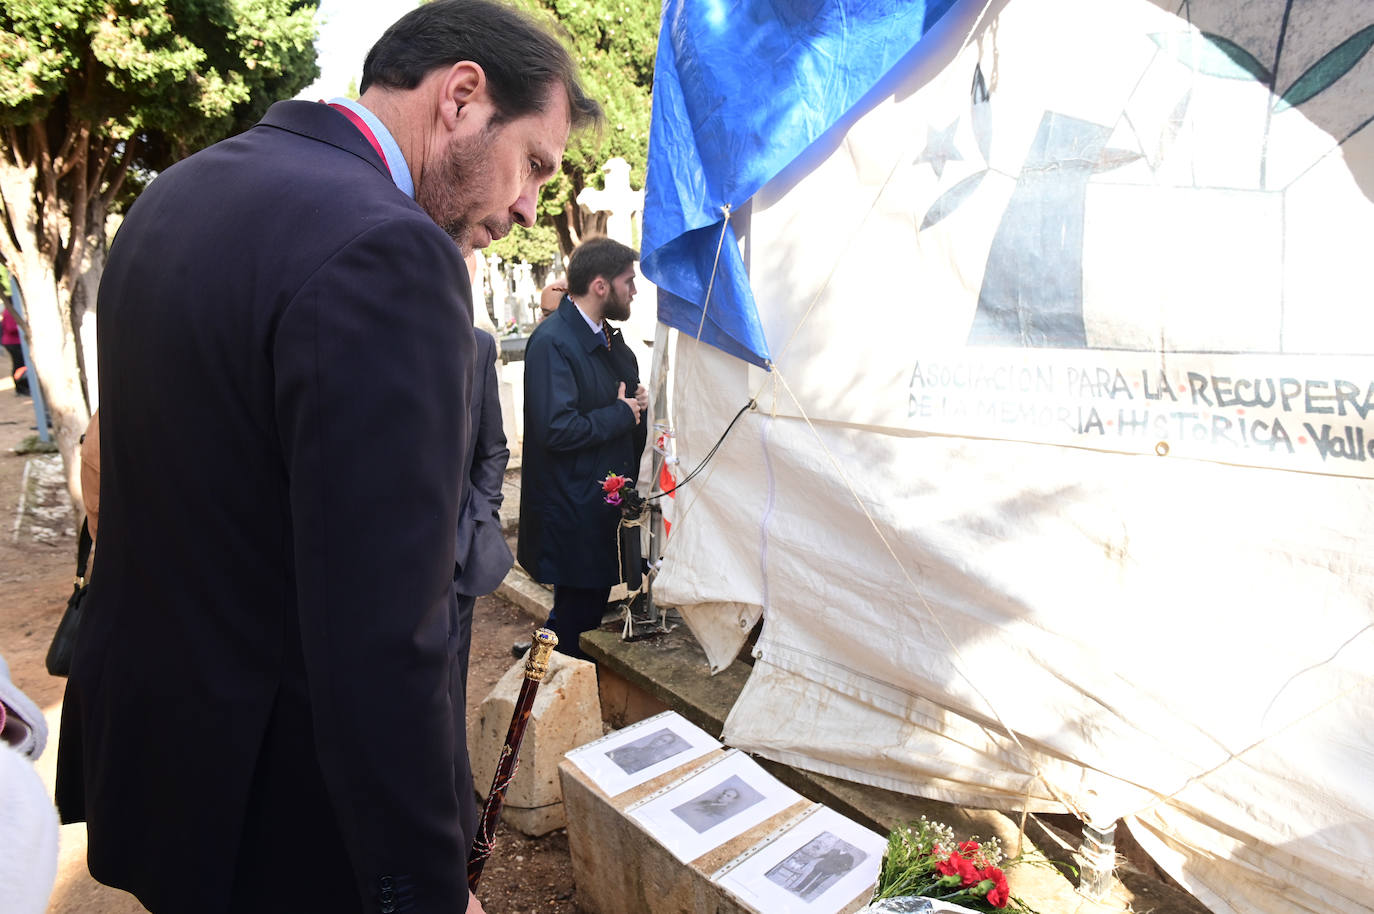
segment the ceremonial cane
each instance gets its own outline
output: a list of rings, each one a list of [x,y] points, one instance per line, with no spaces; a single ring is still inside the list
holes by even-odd
[[[558,643],[557,636],[550,630],[542,628],[534,633],[525,669],[524,678],[497,766],[490,791],[481,811],[478,827],[468,861],[468,886],[475,892],[485,864],[493,851],[495,834],[506,791],[514,777],[518,763],[518,755],[537,691],[548,669],[551,654]]]

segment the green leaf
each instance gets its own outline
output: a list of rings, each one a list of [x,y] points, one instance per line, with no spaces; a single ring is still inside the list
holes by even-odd
[[[1221,36],[1203,32],[1184,32],[1180,33],[1154,33],[1149,36],[1158,47],[1192,70],[1201,74],[1220,78],[1246,80],[1253,79],[1267,85],[1273,81],[1268,69],[1246,50],[1234,42]]]
[[[1302,104],[1332,85],[1359,62],[1374,44],[1374,24],[1359,31],[1330,51],[1305,71],[1282,95],[1275,105],[1273,110],[1280,111]]]
[[[547,269],[553,262],[559,251],[558,235],[551,226],[541,223],[528,227],[514,226],[508,235],[490,245],[484,253],[497,255],[507,262],[525,262],[542,269]]]

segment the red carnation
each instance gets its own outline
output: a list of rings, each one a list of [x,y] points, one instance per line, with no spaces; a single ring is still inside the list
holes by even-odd
[[[970,858],[980,849],[980,844],[975,841],[968,841],[959,844],[958,849],[959,853]]]
[[[976,869],[972,862],[966,859],[958,853],[951,853],[948,859],[938,864],[937,871],[946,876],[957,875],[961,878],[963,887],[975,884],[980,878]]]
[[[988,867],[981,873],[982,877],[994,880],[995,884],[986,895],[987,902],[997,908],[1005,907],[1009,898],[1009,886],[1003,871],[996,867]]]

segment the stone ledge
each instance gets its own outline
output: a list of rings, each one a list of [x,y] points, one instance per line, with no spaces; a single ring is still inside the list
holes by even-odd
[[[544,623],[553,604],[553,595],[551,591],[529,578],[519,566],[514,566],[494,593],[500,597],[520,608],[538,624]]]
[[[599,663],[599,670],[615,674],[717,738],[722,734],[725,719],[748,678],[750,668],[738,660],[715,677],[711,676],[705,654],[684,625],[672,632],[640,641],[623,642],[617,632],[600,630],[584,633],[581,638],[581,649]]]

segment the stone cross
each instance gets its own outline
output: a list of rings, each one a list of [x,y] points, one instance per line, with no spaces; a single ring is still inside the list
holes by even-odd
[[[621,157],[612,157],[601,169],[606,174],[604,191],[586,187],[577,195],[577,203],[594,212],[608,212],[607,236],[626,245],[634,246],[633,227],[633,216],[643,210],[644,191],[633,191],[629,184],[630,164]]]

